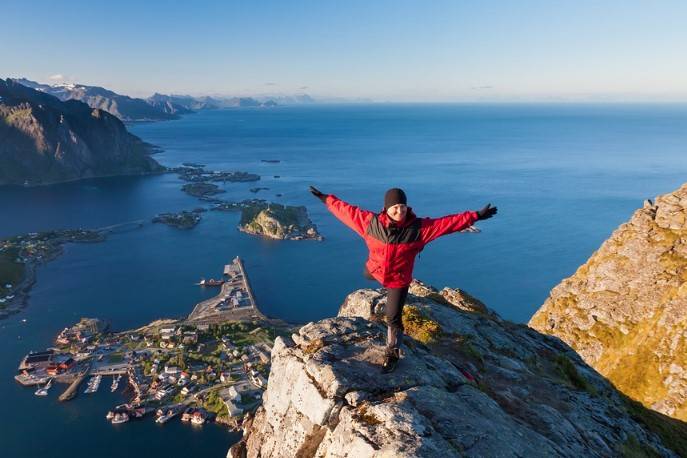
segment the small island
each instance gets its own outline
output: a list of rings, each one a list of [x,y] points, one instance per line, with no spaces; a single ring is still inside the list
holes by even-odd
[[[255,188],[251,188],[248,190],[252,193],[256,193],[262,190],[269,190],[269,188],[267,187],[253,187]]]
[[[200,213],[206,210],[198,208],[191,211],[183,211],[176,213],[163,213],[156,216],[152,219],[152,223],[161,223],[179,229],[191,229],[199,223],[201,219]]]
[[[191,183],[188,183],[182,186],[181,190],[194,197],[202,198],[212,196],[218,194],[224,193],[225,191],[221,189],[216,185],[211,183],[201,182],[195,182]]]
[[[280,240],[323,240],[322,236],[318,233],[316,227],[308,217],[306,207],[302,206],[295,207],[272,203],[262,203],[243,207],[239,228],[242,232]]]
[[[259,181],[261,177],[258,175],[240,171],[216,171],[208,170],[198,164],[192,164],[195,166],[185,166],[167,169],[169,171],[178,174],[181,180],[191,182],[246,182]]]

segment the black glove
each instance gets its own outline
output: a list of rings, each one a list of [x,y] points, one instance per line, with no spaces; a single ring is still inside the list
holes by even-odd
[[[488,204],[480,210],[477,211],[479,220],[482,220],[490,218],[497,213],[497,207],[491,207],[491,204]]]
[[[323,202],[325,202],[327,196],[328,195],[324,194],[314,187],[310,185],[309,190],[312,194]]]

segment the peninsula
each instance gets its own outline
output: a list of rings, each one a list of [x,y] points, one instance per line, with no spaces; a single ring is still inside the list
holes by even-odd
[[[62,252],[64,243],[92,243],[104,241],[109,228],[97,230],[87,230],[83,229],[36,232],[12,237],[0,240],[0,319],[17,312],[27,304],[29,293],[36,280],[36,269],[41,265],[57,258]]]

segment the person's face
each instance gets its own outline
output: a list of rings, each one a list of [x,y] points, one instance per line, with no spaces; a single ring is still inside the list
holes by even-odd
[[[387,214],[393,221],[397,222],[401,222],[405,218],[407,211],[408,207],[404,204],[397,204],[392,206],[387,209]]]

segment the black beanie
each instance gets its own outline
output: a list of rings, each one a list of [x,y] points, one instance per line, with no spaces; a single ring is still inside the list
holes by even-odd
[[[406,195],[402,189],[398,188],[391,188],[385,193],[384,202],[384,208],[385,210],[397,204],[407,204],[407,200]]]

